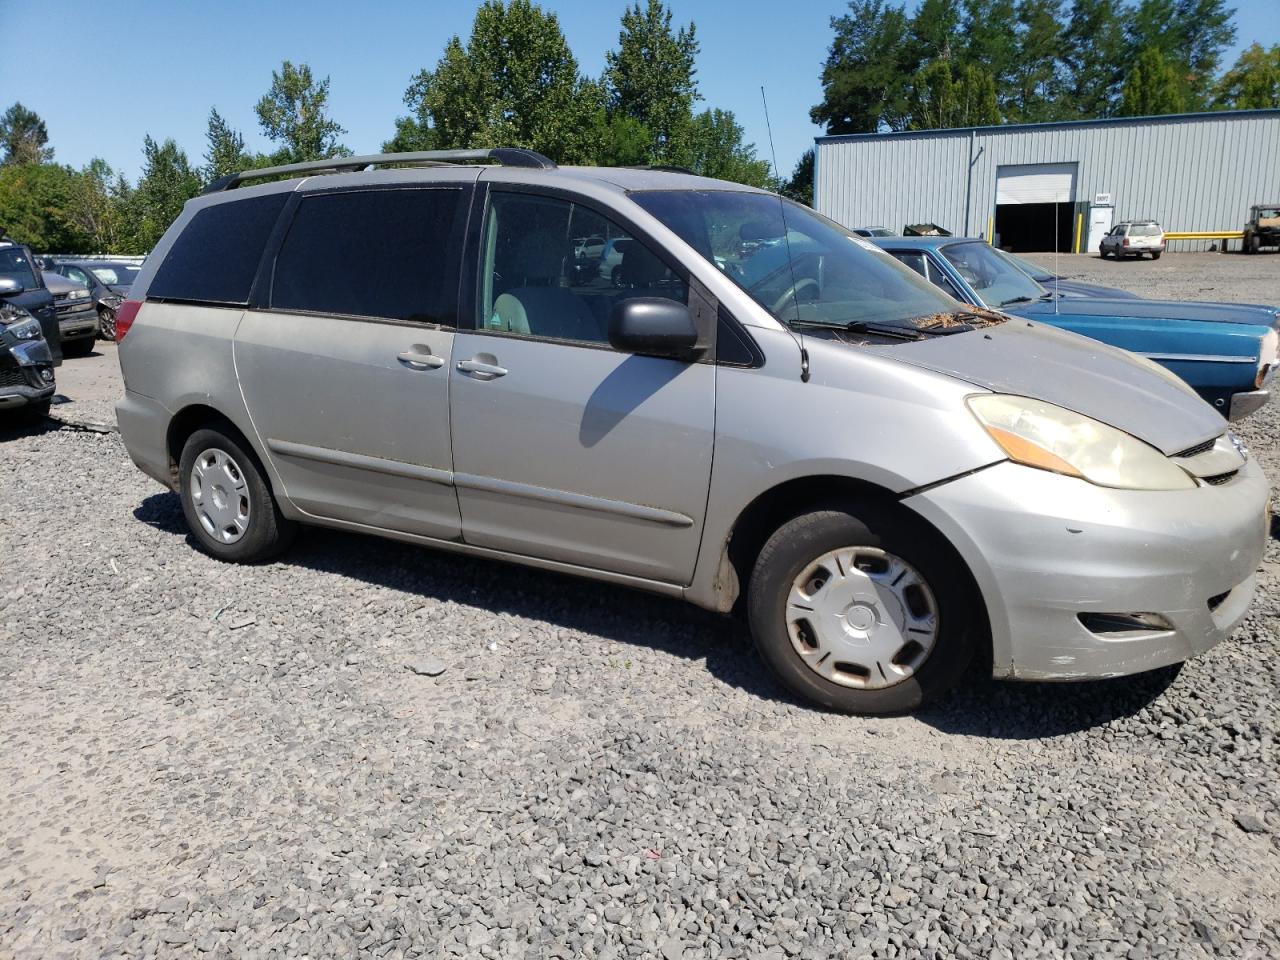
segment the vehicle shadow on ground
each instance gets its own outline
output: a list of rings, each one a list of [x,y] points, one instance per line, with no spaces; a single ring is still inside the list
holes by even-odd
[[[732,619],[721,617],[679,601],[617,586],[498,561],[467,557],[391,540],[316,527],[303,527],[294,545],[276,562],[356,579],[368,584],[480,609],[491,613],[546,622],[555,627],[594,634],[618,642],[647,647],[690,660],[704,660],[712,675],[761,699],[799,704],[766,670],[750,648],[745,628]],[[165,533],[184,538],[191,549],[199,549],[187,528],[178,495],[166,492],[147,497],[134,511],[135,518]]]
[[[1156,701],[1178,677],[1182,664],[1132,676],[1065,683],[996,681],[975,666],[952,694],[916,713],[917,719],[944,733],[1008,740],[1041,739],[1085,731],[1136,714]]]
[[[37,420],[26,419],[22,409],[0,412],[0,443],[24,437],[38,436],[44,434],[54,432],[62,428],[60,423],[46,417],[42,417]]]
[[[678,601],[588,580],[500,562],[459,556],[395,541],[319,528],[303,528],[294,546],[276,562],[356,579],[365,583],[511,616],[536,620],[705,663],[711,675],[758,698],[815,709],[794,697],[774,679],[752,650],[744,624]],[[1006,739],[1035,739],[1082,731],[1140,711],[1161,695],[1177,675],[1177,668],[1111,680],[1064,684],[996,682],[975,666],[956,691],[914,716],[945,733]],[[147,497],[133,512],[138,520],[199,548],[188,531],[177,494],[166,492]]]

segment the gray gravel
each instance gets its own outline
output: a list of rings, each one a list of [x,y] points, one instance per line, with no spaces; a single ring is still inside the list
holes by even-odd
[[[964,690],[916,717],[874,721],[825,715],[793,703],[762,673],[735,625],[672,602],[594,584],[337,533],[308,531],[283,561],[253,569],[221,565],[190,548],[176,499],[133,469],[117,437],[65,427],[0,435],[0,957],[15,957],[799,957],[1273,957],[1280,955],[1279,544],[1273,540],[1254,612],[1235,636],[1183,669],[1117,681],[1063,686],[994,684],[975,676]],[[1241,430],[1272,476],[1280,476],[1280,410],[1269,407]]]

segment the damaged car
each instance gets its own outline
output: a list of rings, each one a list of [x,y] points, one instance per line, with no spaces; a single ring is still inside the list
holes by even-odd
[[[10,278],[0,276],[0,417],[19,416],[33,421],[48,413],[55,390],[54,361],[41,324],[37,318],[13,301],[22,293],[22,286]]]
[[[1036,281],[1003,254],[979,239],[929,238],[888,238],[872,241],[957,300],[1005,312],[1087,336],[1146,357],[1178,375],[1227,419],[1238,420],[1267,404],[1277,364],[1280,312],[1275,306],[1148,299],[1064,296]]]
[[[1000,679],[1071,680],[1136,673],[1192,658],[1227,637],[1247,614],[1270,523],[1268,480],[1218,413],[1160,365],[1050,325],[960,303],[864,239],[777,194],[670,170],[562,167],[531,151],[499,148],[342,158],[227,175],[190,202],[156,246],[118,314],[119,359],[126,389],[116,408],[120,435],[135,465],[177,494],[195,545],[224,562],[255,563],[285,551],[300,524],[324,525],[651,591],[745,619],[762,660],[793,693],[830,710],[874,714],[911,710],[961,681],[975,658]],[[620,238],[619,282],[578,268],[573,237]]]

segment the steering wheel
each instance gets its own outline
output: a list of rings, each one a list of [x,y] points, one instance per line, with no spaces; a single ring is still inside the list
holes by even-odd
[[[815,293],[820,292],[820,286],[817,280],[812,277],[797,278],[795,283],[786,290],[776,301],[773,306],[772,311],[776,316],[780,316],[788,306],[799,301],[801,293],[811,288]]]

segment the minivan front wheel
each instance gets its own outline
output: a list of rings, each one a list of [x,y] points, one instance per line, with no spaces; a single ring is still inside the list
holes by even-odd
[[[798,516],[779,528],[765,544],[754,567],[749,587],[748,610],[752,634],[762,658],[791,692],[830,709],[855,714],[891,714],[912,710],[955,684],[970,661],[975,617],[966,574],[948,546],[925,524],[897,508],[879,505],[855,512],[837,507]]]
[[[179,462],[180,496],[186,521],[193,535],[204,550],[218,559],[234,562],[252,562],[269,558],[287,547],[294,533],[294,524],[281,515],[257,461],[239,441],[215,429],[199,429],[186,442]]]

